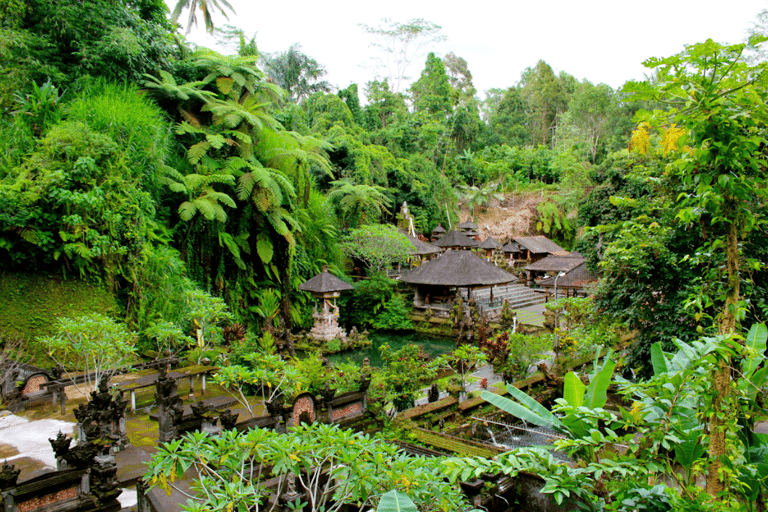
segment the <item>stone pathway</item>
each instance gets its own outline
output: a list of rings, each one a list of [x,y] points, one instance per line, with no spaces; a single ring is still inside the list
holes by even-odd
[[[65,434],[71,435],[76,427],[76,423],[52,419],[35,420],[31,421],[6,411],[0,411],[0,446],[10,446],[13,450],[2,450],[4,460],[21,470],[20,480],[25,480],[41,473],[56,469],[56,460],[49,439],[54,439],[60,431]],[[137,498],[135,488],[124,489],[118,499],[123,509],[136,506]]]
[[[19,453],[4,458],[11,464],[16,459],[26,457],[42,462],[47,469],[56,469],[56,461],[54,453],[48,439],[55,439],[59,431],[65,434],[70,434],[74,431],[75,423],[50,419],[33,421],[14,415],[7,411],[1,411],[0,416],[0,439],[2,443],[13,447]]]

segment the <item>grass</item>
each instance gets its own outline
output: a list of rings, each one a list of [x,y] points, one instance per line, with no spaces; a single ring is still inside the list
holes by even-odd
[[[38,336],[52,335],[55,330],[55,320],[59,317],[73,317],[93,312],[98,312],[111,316],[118,316],[119,308],[115,297],[103,287],[93,283],[76,279],[65,280],[59,277],[49,275],[10,273],[0,273],[0,295],[3,299],[0,303],[0,333],[10,338],[18,337],[27,340],[33,340]],[[50,361],[38,343],[31,342],[27,345],[30,356],[44,367],[51,366]]]

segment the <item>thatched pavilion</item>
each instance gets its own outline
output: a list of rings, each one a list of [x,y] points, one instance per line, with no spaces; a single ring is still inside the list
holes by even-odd
[[[499,242],[490,236],[478,244],[477,248],[485,250],[486,258],[491,258],[494,254],[494,252],[498,250],[501,246]]]
[[[336,299],[343,290],[353,290],[352,286],[328,272],[325,265],[321,273],[298,286],[300,290],[309,292],[317,299],[322,300],[322,310],[318,312],[316,306],[313,312],[315,323],[308,335],[319,340],[331,340],[337,338],[346,338],[346,333],[338,324],[339,309],[336,305]]]
[[[434,242],[434,245],[444,249],[468,249],[477,247],[479,243],[478,241],[468,237],[464,234],[456,231],[451,231],[440,238],[438,241]]]
[[[434,245],[424,242],[417,237],[411,235],[406,233],[402,233],[405,234],[414,247],[414,250],[410,253],[416,256],[423,258],[429,258],[441,253],[442,249]]]
[[[473,290],[509,283],[515,281],[516,277],[493,264],[466,250],[452,250],[446,252],[437,258],[423,264],[419,267],[401,275],[399,279],[404,282],[415,285],[414,308],[419,309],[425,309],[430,308],[440,316],[447,316],[454,301],[461,288],[466,288],[466,297],[471,296]]]
[[[535,281],[537,285],[547,290],[547,297],[553,294],[554,298],[584,295],[584,287],[596,283],[597,277],[587,267],[584,257],[576,251],[564,256],[551,255],[525,267],[528,275],[526,283],[530,286]]]
[[[522,250],[518,244],[513,241],[501,246],[501,251],[502,251],[507,262],[514,266],[515,262],[522,259]]]
[[[553,241],[542,235],[521,237],[515,237],[514,240],[520,247],[524,257],[523,259],[527,259],[530,263],[534,263],[550,255],[566,255],[569,253]]]

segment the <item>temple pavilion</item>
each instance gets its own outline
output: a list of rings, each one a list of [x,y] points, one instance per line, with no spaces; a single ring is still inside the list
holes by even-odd
[[[321,273],[298,286],[300,290],[309,292],[317,299],[322,301],[322,309],[318,311],[316,305],[313,312],[315,322],[309,334],[313,338],[319,340],[331,340],[336,338],[345,339],[347,334],[338,324],[339,309],[336,303],[336,298],[339,297],[341,291],[352,290],[352,286],[327,271],[325,265]]]
[[[441,237],[440,239],[432,244],[443,249],[470,249],[478,246],[479,242],[458,231],[450,231]]]
[[[493,257],[495,252],[501,247],[500,243],[492,237],[489,237],[484,240],[478,244],[477,248],[485,251],[486,260]]]
[[[414,308],[424,310],[430,307],[437,316],[448,316],[456,296],[461,294],[464,300],[475,295],[480,290],[491,289],[490,301],[493,302],[492,290],[494,286],[510,283],[516,280],[515,276],[467,250],[449,250],[438,257],[423,264],[419,267],[402,274],[399,279],[404,282],[415,285]]]

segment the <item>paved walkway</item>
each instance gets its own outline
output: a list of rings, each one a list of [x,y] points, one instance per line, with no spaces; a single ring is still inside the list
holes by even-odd
[[[6,411],[0,411],[0,450],[3,454],[2,458],[22,471],[20,475],[20,480],[24,480],[56,469],[56,460],[49,439],[54,439],[60,431],[65,434],[71,435],[77,427],[75,423],[55,419],[29,420]],[[118,499],[124,509],[135,506],[137,502],[135,487],[124,489]]]

